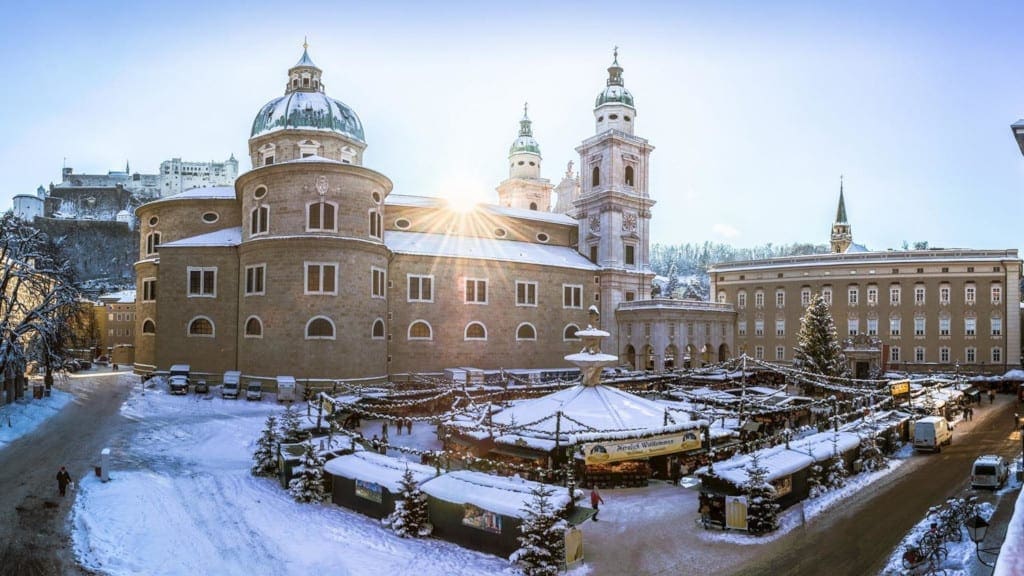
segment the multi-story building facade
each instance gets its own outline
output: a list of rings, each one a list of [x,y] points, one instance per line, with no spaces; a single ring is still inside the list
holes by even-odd
[[[127,366],[134,362],[134,347],[136,326],[135,309],[136,290],[124,290],[117,292],[101,295],[94,306],[93,313],[102,352],[110,358],[112,363]]]
[[[1020,295],[1021,263],[1017,250],[946,249],[870,251],[853,242],[842,190],[831,240],[834,253],[719,264],[710,269],[712,292],[718,303],[730,303],[736,310],[735,341],[738,353],[773,362],[791,363],[803,313],[813,294],[820,294],[829,305],[854,375],[863,379],[887,369],[917,371],[962,369],[979,372],[1000,372],[1020,366]]]
[[[557,189],[541,176],[541,152],[525,112],[508,157],[509,177],[498,186],[499,205],[458,206],[437,198],[394,194],[389,178],[362,165],[366,141],[361,121],[350,107],[325,95],[321,71],[305,53],[289,71],[285,95],[269,102],[256,115],[248,145],[254,169],[238,178],[233,187],[198,188],[151,202],[136,209],[140,224],[140,257],[137,264],[136,368],[142,372],[188,362],[196,371],[215,372],[238,369],[249,375],[337,379],[439,371],[447,367],[564,368],[564,355],[580,350],[575,331],[585,326],[589,306],[597,306],[617,348],[626,353],[625,362],[634,362],[641,347],[620,337],[620,324],[634,312],[615,313],[620,304],[648,298],[653,275],[647,262],[652,201],[648,189],[648,157],[653,148],[633,131],[636,110],[617,61],[608,69],[609,78],[595,105],[596,134],[579,146],[581,178],[577,179],[570,165]]]

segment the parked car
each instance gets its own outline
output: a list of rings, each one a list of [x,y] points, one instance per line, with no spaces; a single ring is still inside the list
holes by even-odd
[[[181,375],[171,375],[169,381],[169,390],[171,394],[187,394],[189,383],[188,377]]]
[[[952,441],[952,433],[949,428],[949,424],[945,418],[940,416],[928,416],[918,420],[914,423],[913,440],[914,449],[921,451],[930,451],[941,452],[942,445],[949,445]]]
[[[200,394],[200,393],[204,394],[209,393],[209,386],[207,380],[203,379],[196,380],[195,389],[195,393]]]
[[[246,390],[246,400],[262,400],[262,388],[260,382],[255,380],[251,380],[247,383]]]
[[[225,371],[223,379],[223,383],[221,389],[222,398],[228,398],[237,399],[239,395],[241,371]]]
[[[996,489],[1002,487],[1008,478],[1009,470],[1005,459],[997,455],[984,455],[977,458],[972,466],[971,481],[972,488],[991,488]]]

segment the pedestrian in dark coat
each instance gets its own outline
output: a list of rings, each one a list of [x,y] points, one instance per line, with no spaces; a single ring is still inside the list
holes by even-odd
[[[603,499],[599,493],[596,486],[594,486],[590,494],[591,506],[596,512],[592,518],[593,522],[598,520],[599,505],[604,503]]]
[[[385,419],[382,424],[382,437],[383,439],[387,439],[388,435],[388,423]]]
[[[68,485],[71,483],[71,476],[63,465],[58,472],[56,478],[57,478],[59,491],[60,496],[65,496]]]
[[[411,418],[407,418],[406,421],[407,434],[410,435],[412,430],[413,422]]]
[[[988,391],[988,397],[990,401],[990,405],[994,403],[995,394],[995,390],[991,387]]]

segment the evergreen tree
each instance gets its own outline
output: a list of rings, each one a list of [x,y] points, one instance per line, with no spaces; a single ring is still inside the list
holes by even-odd
[[[837,331],[828,305],[820,295],[815,293],[801,320],[801,324],[797,337],[797,344],[794,355],[794,366],[801,370],[821,375],[845,377],[848,373],[848,366],[838,338]]]
[[[564,556],[564,546],[565,532],[568,526],[565,520],[560,517],[550,500],[554,490],[544,485],[540,485],[531,490],[532,500],[523,507],[525,515],[522,522],[518,539],[520,546],[509,558],[512,563],[517,564],[526,576],[554,576],[559,572]]]
[[[843,459],[838,449],[837,443],[837,439],[833,436],[833,454],[825,464],[824,477],[823,484],[829,489],[837,489],[845,486],[848,473]]]
[[[755,451],[752,455],[751,460],[746,469],[748,479],[744,486],[744,491],[747,497],[748,530],[753,534],[763,534],[778,529],[778,517],[780,506],[775,500],[775,489],[768,480],[769,470],[761,464],[759,453]]]
[[[859,455],[865,470],[872,471],[884,469],[888,467],[888,459],[883,452],[876,437],[873,434],[865,438],[862,438],[859,447]]]
[[[317,454],[312,442],[308,441],[305,444],[305,452],[301,466],[296,468],[296,475],[289,483],[289,492],[297,502],[322,502],[327,499],[323,479],[323,470],[324,460]]]
[[[298,412],[294,410],[291,403],[285,410],[281,418],[281,442],[290,444],[300,442],[303,436],[301,428],[301,418]]]
[[[668,298],[676,298],[679,296],[678,292],[680,288],[679,283],[677,264],[673,261],[669,266],[668,273],[668,278],[665,290],[665,296]]]
[[[414,478],[411,471],[407,467],[400,482],[401,490],[401,500],[396,501],[394,512],[385,519],[384,523],[401,537],[426,537],[432,532],[432,527],[429,522],[426,495],[421,491]]]
[[[815,498],[822,495],[827,491],[822,481],[824,476],[824,472],[820,462],[815,462],[810,469],[810,473],[807,480],[809,489],[809,498]]]
[[[265,426],[257,442],[257,446],[253,456],[254,463],[251,469],[251,474],[259,476],[274,476],[278,471],[277,446],[280,440],[277,431],[277,420],[273,415],[269,415],[266,420]]]

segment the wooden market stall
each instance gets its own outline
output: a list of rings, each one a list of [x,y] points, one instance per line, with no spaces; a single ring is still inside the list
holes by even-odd
[[[437,472],[433,467],[390,457],[369,451],[360,451],[345,456],[341,456],[326,463],[324,467],[325,473],[330,476],[332,488],[332,502],[375,518],[382,518],[394,511],[395,501],[401,498],[401,481],[406,469],[412,472],[414,480],[419,484],[435,477]]]

